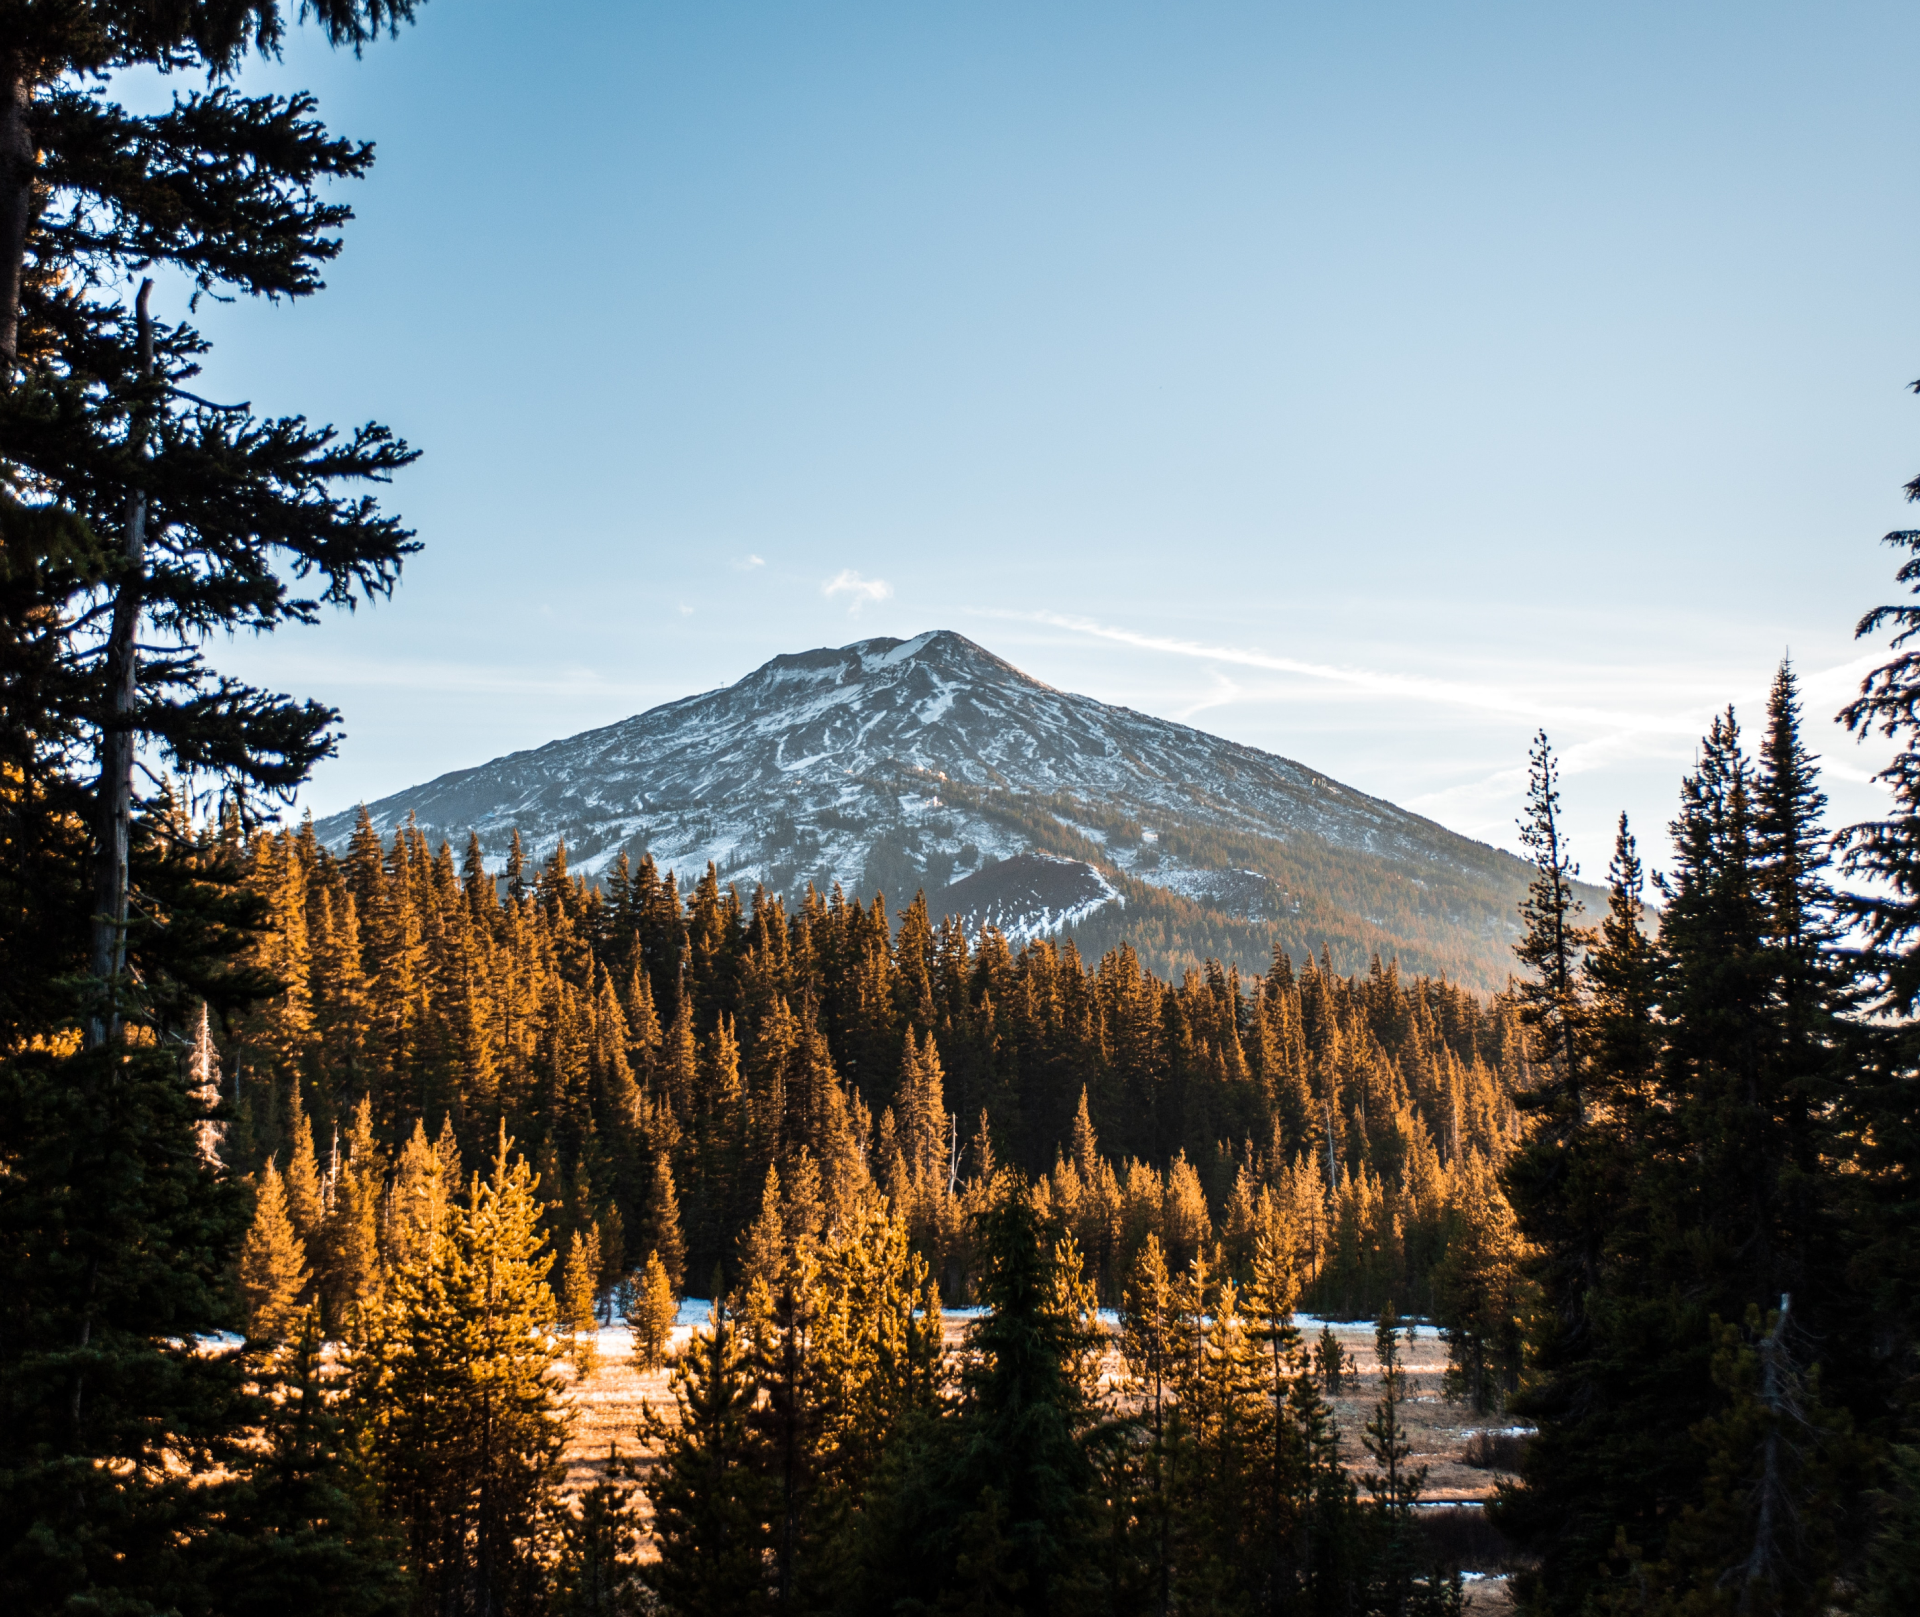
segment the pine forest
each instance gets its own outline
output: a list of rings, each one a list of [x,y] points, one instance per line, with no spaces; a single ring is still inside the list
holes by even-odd
[[[1880,819],[1832,825],[1795,667],[1781,661],[1763,707],[1716,716],[1682,777],[1658,875],[1622,814],[1603,890],[1580,884],[1554,746],[1535,736],[1518,836],[1532,878],[1515,923],[1512,975],[1493,993],[1382,957],[1348,971],[1366,940],[1235,921],[1233,964],[1202,958],[1197,908],[1137,906],[1179,980],[1148,971],[1121,909],[1021,940],[941,914],[922,891],[772,893],[626,856],[587,877],[550,855],[359,828],[330,848],[288,805],[340,743],[340,714],[220,667],[223,645],[387,597],[421,542],[383,502],[417,452],[378,422],[346,429],[206,399],[197,299],[296,301],[320,292],[374,149],[331,132],[306,92],[242,93],[246,68],[300,35],[352,72],[413,25],[413,0],[22,3],[0,12],[0,1611],[143,1617],[612,1617],[616,1614],[1287,1614],[1291,1617],[1791,1617],[1920,1611],[1920,531],[1890,535],[1906,595],[1860,622],[1877,663],[1840,721],[1892,753]],[[1035,825],[1132,825],[1110,805],[1034,797]],[[1316,844],[1287,880],[1339,862]]]

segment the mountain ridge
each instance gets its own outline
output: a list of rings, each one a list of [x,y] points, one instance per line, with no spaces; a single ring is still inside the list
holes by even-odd
[[[712,861],[726,879],[796,897],[808,881],[903,899],[922,888],[936,912],[995,922],[1016,939],[1070,928],[1081,943],[1128,936],[1157,969],[1175,970],[1209,952],[1260,968],[1273,947],[1338,950],[1355,970],[1374,951],[1491,988],[1503,981],[1528,865],[1289,759],[1173,722],[1050,687],[954,630],[932,630],[907,640],[880,637],[773,657],[734,683],[674,700],[623,720],[458,770],[364,806],[383,835],[413,819],[430,838],[478,834],[490,869],[500,870],[516,828],[529,858],[544,859],[564,840],[575,872],[598,877],[623,851],[694,878]],[[984,873],[1019,855],[1085,867],[1080,875],[1025,866],[1027,885],[1067,885],[1022,913],[1004,879],[986,904]],[[316,822],[321,841],[342,848],[358,820],[359,809]]]

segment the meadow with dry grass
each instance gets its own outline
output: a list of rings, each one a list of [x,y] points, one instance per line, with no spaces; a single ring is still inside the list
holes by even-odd
[[[1409,1464],[1429,1468],[1421,1509],[1435,1539],[1482,1576],[1469,1577],[1468,1598],[1472,1611],[1494,1614],[1507,1612],[1506,1575],[1511,1556],[1480,1515],[1506,1470],[1468,1462],[1470,1449],[1503,1446],[1484,1439],[1509,1431],[1504,1418],[1475,1416],[1464,1404],[1446,1402],[1440,1391],[1448,1357],[1445,1344],[1431,1327],[1420,1327],[1401,1352],[1409,1375],[1409,1396],[1401,1415],[1415,1446]],[[597,1332],[592,1369],[583,1379],[563,1368],[572,1421],[563,1491],[576,1496],[607,1476],[639,1482],[643,1521],[648,1511],[644,1496],[649,1462],[638,1432],[643,1407],[671,1421],[675,1411],[667,1369],[647,1370],[635,1355],[631,1333],[622,1325]],[[1330,1322],[1334,1334],[1355,1365],[1339,1395],[1328,1400],[1340,1431],[1348,1467],[1357,1477],[1367,1466],[1359,1435],[1380,1394],[1372,1322]],[[1117,1399],[1123,1398],[1124,1369],[1116,1346],[1109,1348],[1102,1372],[1102,1388]],[[942,1333],[949,1352],[963,1351],[971,1317],[949,1314]],[[681,1322],[672,1333],[675,1348],[686,1342],[695,1326]],[[1301,1319],[1303,1335],[1317,1336],[1321,1321]],[[652,1559],[652,1543],[643,1536],[641,1559]],[[681,1313],[684,1321],[698,1313],[699,1305],[688,1304]]]

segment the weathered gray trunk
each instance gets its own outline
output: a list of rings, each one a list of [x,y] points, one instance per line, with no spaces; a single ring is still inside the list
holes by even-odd
[[[133,716],[137,701],[138,656],[137,635],[144,596],[147,513],[146,490],[137,487],[129,497],[124,537],[123,572],[118,585],[107,651],[107,692],[100,738],[91,970],[100,985],[101,1001],[89,1024],[89,1043],[96,1048],[113,1038],[118,1031],[120,980],[124,974],[132,788],[136,735]],[[150,381],[154,367],[154,335],[148,306],[153,281],[143,280],[136,303],[141,378]],[[136,455],[144,455],[147,401],[136,402],[129,431]]]
[[[27,59],[17,50],[0,52],[0,362],[0,387],[11,386],[11,369],[18,356],[20,313],[27,239],[33,213],[32,193],[37,154],[29,125],[33,80]]]
[[[1781,1584],[1793,1547],[1801,1532],[1789,1426],[1805,1429],[1807,1421],[1800,1397],[1800,1377],[1792,1359],[1788,1334],[1791,1298],[1783,1293],[1779,1313],[1771,1331],[1756,1346],[1763,1367],[1758,1397],[1772,1417],[1762,1438],[1759,1469],[1750,1504],[1752,1515],[1751,1541],[1743,1567],[1737,1609],[1741,1612],[1772,1607],[1770,1596]]]

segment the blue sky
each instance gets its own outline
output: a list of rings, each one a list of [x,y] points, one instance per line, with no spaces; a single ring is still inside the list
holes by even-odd
[[[392,603],[222,653],[228,667],[340,706],[349,738],[308,792],[317,813],[730,681],[780,651],[951,626],[1046,680],[1269,748],[1507,846],[1535,724],[1562,746],[1580,856],[1598,874],[1621,807],[1656,844],[1707,714],[1731,700],[1753,711],[1788,648],[1824,716],[1861,672],[1852,622],[1891,587],[1880,533],[1909,519],[1899,489],[1920,467],[1917,151],[1908,84],[1920,23],[1912,6],[1372,4],[607,4],[432,0],[414,28],[355,62],[304,39],[242,83],[312,86],[333,126],[380,146],[329,290],[303,307],[205,310],[216,389],[342,421],[383,418],[427,452],[392,494],[427,544]],[[1870,813],[1872,754],[1822,732],[1840,815]]]

